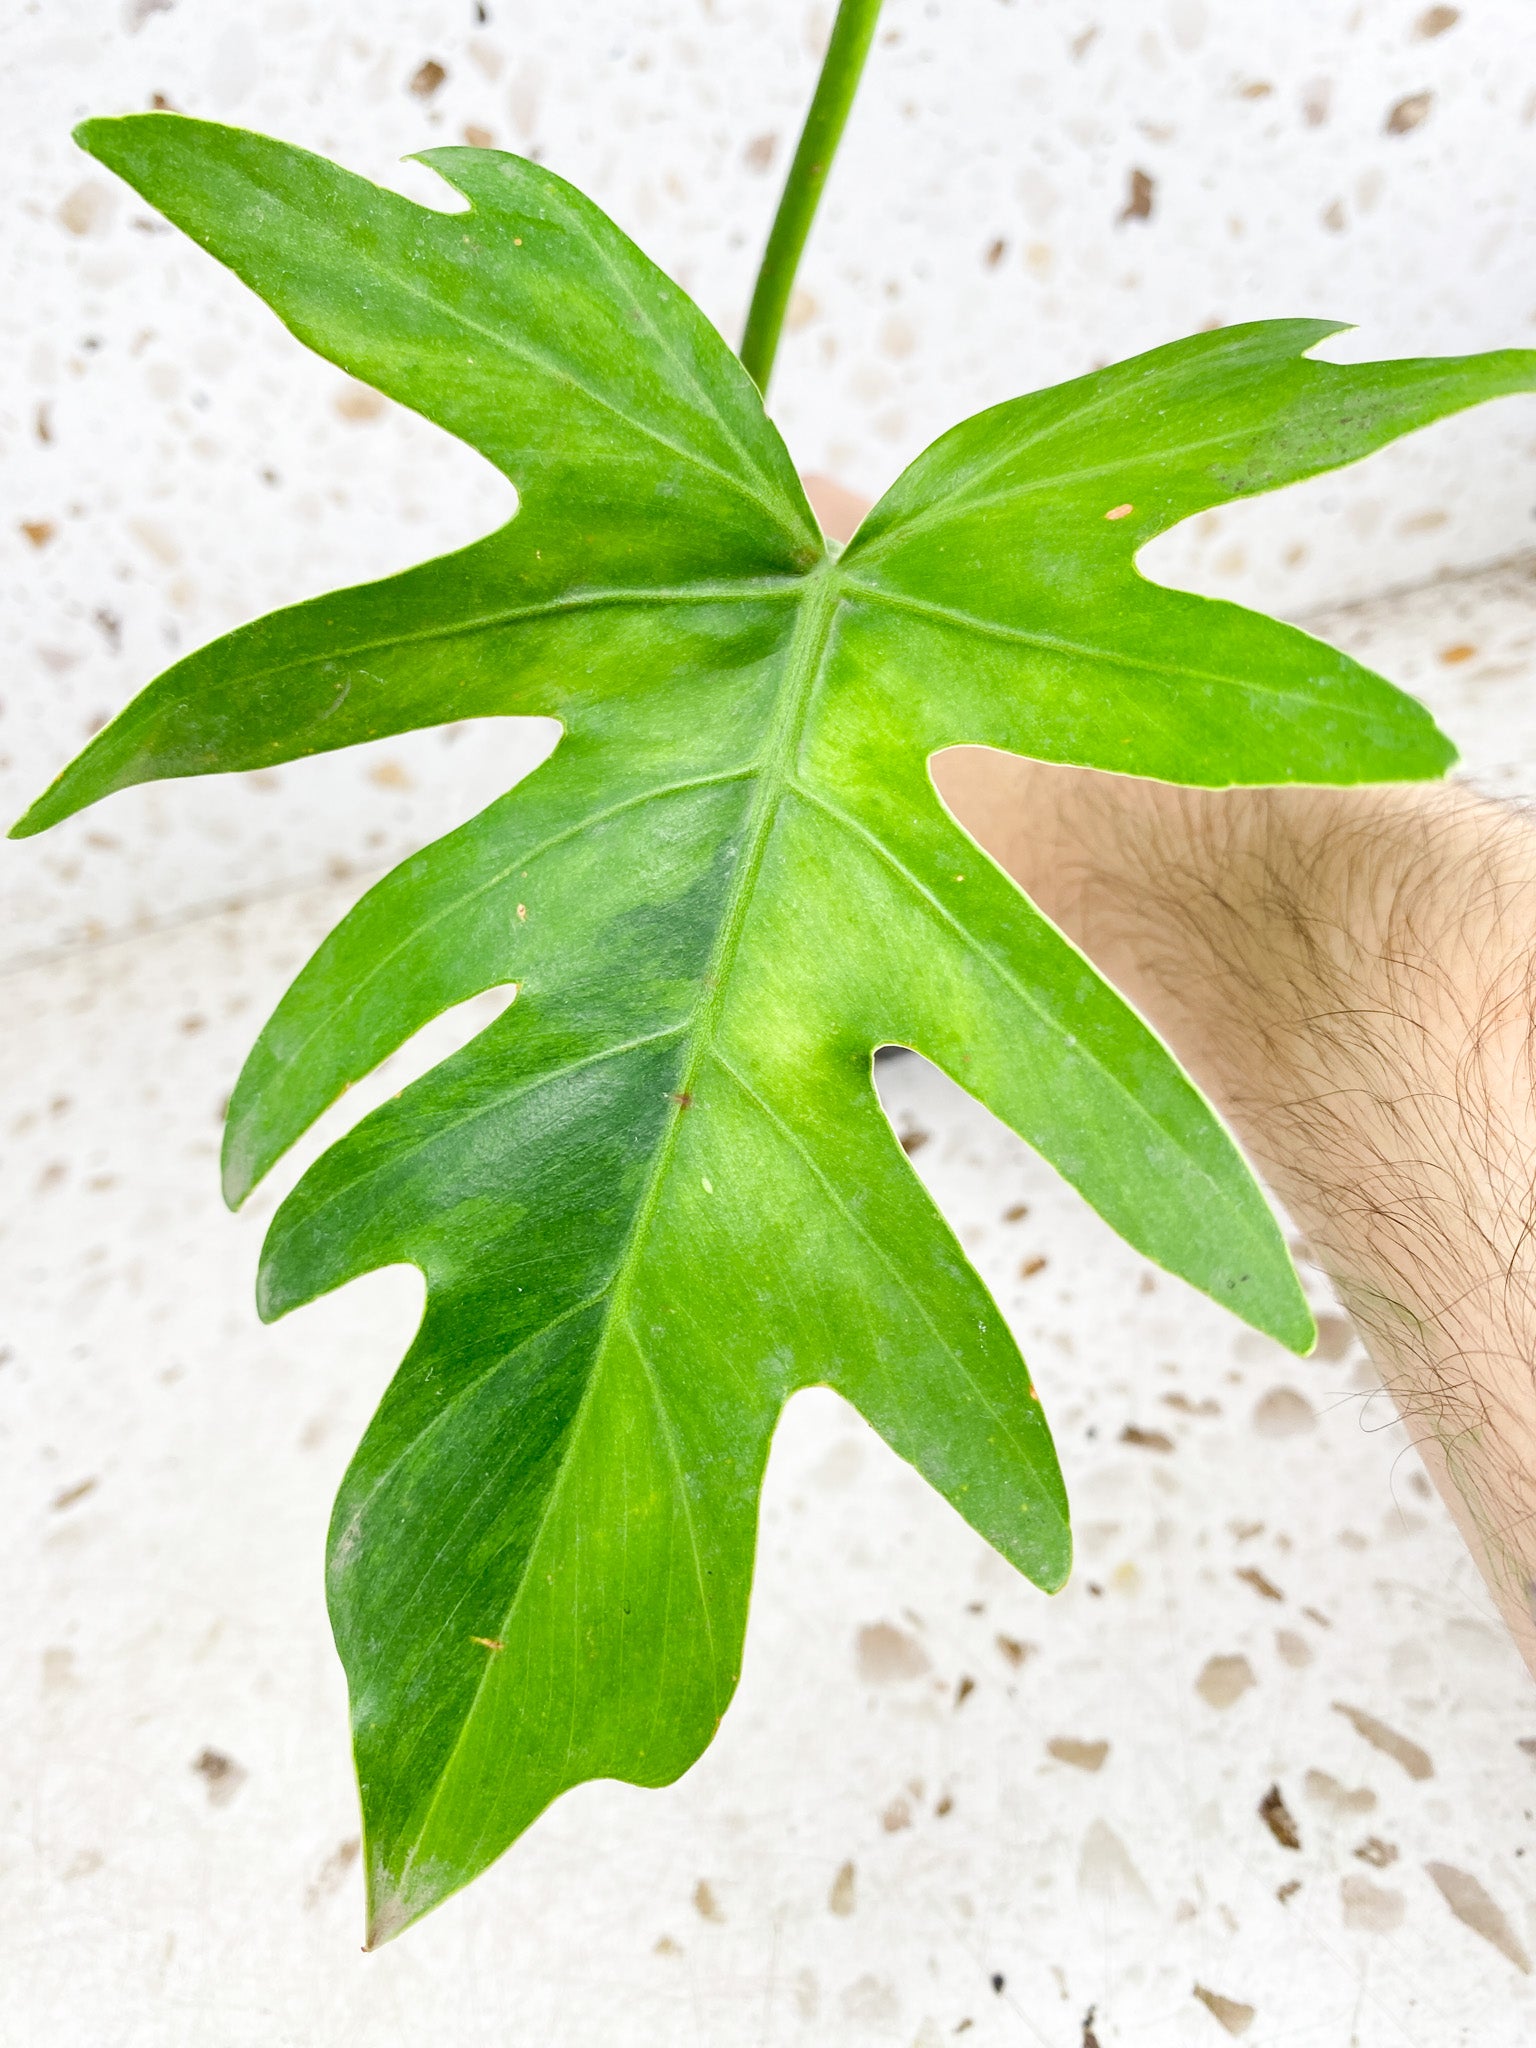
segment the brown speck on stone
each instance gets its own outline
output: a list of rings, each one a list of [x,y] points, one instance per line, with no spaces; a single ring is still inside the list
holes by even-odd
[[[445,67],[435,59],[426,59],[418,68],[409,81],[408,90],[414,95],[424,100],[432,97],[446,80],[447,74]]]
[[[954,1703],[956,1710],[962,1705],[975,1689],[975,1680],[968,1675],[962,1675],[957,1684]]]
[[[210,1747],[205,1747],[193,1762],[192,1769],[204,1778],[210,1803],[221,1806],[232,1800],[246,1776],[245,1770],[229,1756]]]
[[[1097,2010],[1096,2006],[1090,2006],[1083,2018],[1080,2048],[1101,2048],[1099,2038],[1094,2028],[1094,2022]]]
[[[1277,1602],[1282,1602],[1285,1596],[1261,1570],[1252,1565],[1236,1569],[1235,1575],[1238,1579],[1247,1584],[1263,1598]]]
[[[340,1886],[360,1853],[360,1837],[354,1836],[343,1840],[326,1859],[306,1891],[305,1904],[307,1910],[314,1910],[324,1898],[334,1893]]]
[[[19,522],[20,531],[33,547],[40,549],[46,546],[55,536],[57,529],[53,522],[46,520],[29,521],[25,520]]]
[[[1210,1397],[1196,1402],[1181,1392],[1174,1392],[1162,1396],[1163,1403],[1181,1413],[1192,1416],[1217,1417],[1221,1414],[1220,1404]]]
[[[488,149],[494,146],[494,136],[491,130],[477,124],[465,124],[463,131],[463,137],[466,144],[474,148]]]
[[[884,1831],[890,1833],[902,1831],[911,1825],[912,1813],[909,1801],[903,1797],[897,1797],[883,1810],[881,1816],[881,1824]]]
[[[1308,127],[1319,127],[1327,121],[1331,107],[1332,93],[1331,81],[1324,79],[1314,79],[1305,87],[1302,104],[1303,119]]]
[[[387,402],[382,394],[359,382],[351,382],[338,392],[333,402],[336,413],[343,419],[354,424],[368,423],[376,420],[384,414]]]
[[[1009,1223],[1015,1223],[1026,1219],[1030,1213],[1028,1205],[1023,1203],[1015,1203],[1004,1211],[1002,1220]]]
[[[1343,1315],[1324,1313],[1316,1317],[1317,1341],[1312,1357],[1315,1361],[1332,1362],[1344,1358],[1354,1342],[1355,1333],[1352,1323]]]
[[[1301,1879],[1291,1879],[1279,1886],[1276,1892],[1277,1901],[1285,1905],[1301,1887]]]
[[[1376,1885],[1359,1874],[1348,1874],[1341,1879],[1340,1890],[1343,1925],[1348,1929],[1375,1934],[1390,1934],[1400,1928],[1405,1917],[1407,1901],[1404,1893]]]
[[[1269,1440],[1280,1440],[1306,1432],[1316,1426],[1316,1414],[1307,1398],[1294,1388],[1276,1387],[1269,1390],[1256,1405],[1253,1416],[1253,1425],[1257,1434]]]
[[[1064,1736],[1050,1739],[1046,1745],[1047,1751],[1055,1760],[1089,1773],[1095,1773],[1101,1769],[1109,1753],[1110,1743],[1102,1740],[1088,1741],[1073,1737]]]
[[[1230,2036],[1239,2037],[1247,2033],[1256,2015],[1256,2009],[1250,2005],[1224,1996],[1196,1983],[1193,1987],[1193,1996],[1207,2008]]]
[[[914,1129],[901,1135],[899,1142],[904,1153],[911,1156],[924,1147],[930,1140],[930,1133],[920,1129]]]
[[[1427,118],[1432,108],[1434,96],[1431,91],[1423,91],[1402,97],[1389,111],[1384,124],[1384,132],[1394,136],[1409,133],[1421,125]]]
[[[1396,1847],[1375,1836],[1369,1836],[1352,1851],[1355,1857],[1378,1869],[1387,1868],[1398,1859],[1399,1852]]]
[[[1239,88],[1239,97],[1251,101],[1261,100],[1273,95],[1274,87],[1269,81],[1256,80],[1247,82]]]
[[[1448,1864],[1433,1862],[1425,1864],[1425,1870],[1458,1920],[1493,1946],[1523,1974],[1530,1974],[1530,1961],[1503,1912],[1476,1877]]]
[[[1298,1827],[1284,1800],[1278,1784],[1272,1784],[1259,1803],[1257,1812],[1277,1842],[1288,1850],[1299,1851],[1301,1845]]]
[[[1132,1446],[1167,1454],[1175,1449],[1174,1440],[1162,1431],[1147,1429],[1128,1423],[1120,1432],[1119,1441]]]
[[[1333,1710],[1346,1718],[1362,1738],[1400,1764],[1410,1778],[1416,1781],[1426,1780],[1434,1775],[1433,1763],[1425,1750],[1366,1711],[1336,1701],[1332,1703]]]
[[[1313,1652],[1305,1638],[1290,1630],[1279,1630],[1275,1640],[1278,1653],[1284,1662],[1293,1669],[1305,1668],[1313,1660]]]
[[[857,1673],[865,1684],[883,1684],[913,1680],[926,1674],[931,1669],[931,1659],[916,1638],[888,1623],[867,1625],[858,1631],[855,1648]]]
[[[653,1953],[666,1956],[677,1955],[683,1953],[680,1946],[671,1936],[663,1935],[657,1939],[653,1947]]]
[[[828,1906],[830,1912],[839,1917],[848,1917],[853,1914],[856,1904],[856,1868],[852,1861],[845,1861],[838,1869],[829,1891]]]
[[[996,268],[1001,262],[1006,254],[1008,245],[1004,237],[996,237],[989,243],[983,260],[987,268]]]
[[[934,1809],[935,1815],[940,1818],[947,1817],[953,1810],[954,1802],[952,1796],[946,1793],[936,1801]]]
[[[743,150],[743,159],[749,169],[759,173],[766,172],[771,166],[777,149],[779,137],[773,132],[765,132],[749,140]]]
[[[1347,1788],[1329,1774],[1315,1769],[1310,1769],[1305,1774],[1304,1787],[1309,1798],[1328,1807],[1338,1816],[1372,1811],[1377,1804],[1377,1795],[1368,1787]]]
[[[92,1476],[65,1488],[56,1493],[51,1502],[51,1509],[55,1512],[66,1510],[95,1490],[99,1484],[99,1478]]]
[[[1031,1278],[1046,1268],[1048,1261],[1044,1255],[1034,1255],[1022,1261],[1018,1269],[1018,1276],[1022,1281]]]
[[[1460,665],[1474,658],[1479,650],[1473,645],[1466,642],[1456,642],[1440,650],[1438,658],[1442,664],[1450,666]]]
[[[998,1650],[1009,1664],[1015,1668],[1019,1667],[1036,1652],[1037,1645],[999,1633],[995,1640]]]
[[[1129,174],[1126,203],[1118,216],[1118,221],[1122,223],[1134,220],[1147,220],[1152,216],[1155,196],[1155,180],[1141,168],[1133,168]]]
[[[711,1886],[706,1880],[701,1878],[696,1884],[692,1895],[694,1907],[702,1919],[717,1924],[723,1922],[724,1917]]]
[[[1456,25],[1461,17],[1461,9],[1453,5],[1437,4],[1429,7],[1418,17],[1414,27],[1414,34],[1421,39],[1433,39],[1443,34]]]
[[[1214,1655],[1208,1659],[1195,1682],[1195,1690],[1206,1703],[1217,1709],[1225,1709],[1231,1706],[1258,1682],[1248,1658],[1241,1655]]]

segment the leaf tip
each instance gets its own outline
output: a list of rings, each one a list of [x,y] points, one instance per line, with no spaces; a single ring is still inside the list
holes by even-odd
[[[448,1898],[476,1874],[476,1869],[446,1865],[436,1858],[418,1862],[409,1858],[401,1871],[390,1870],[382,1861],[372,1861],[369,1867],[364,1951],[373,1952],[390,1942]]]

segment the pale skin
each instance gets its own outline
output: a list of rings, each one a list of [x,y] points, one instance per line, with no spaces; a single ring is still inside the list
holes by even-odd
[[[971,746],[939,756],[933,771],[942,797],[967,829],[1155,1027],[1220,1110],[1334,1282],[1533,1674],[1536,1670],[1536,821],[1454,783],[1327,789],[1203,791],[1036,763]],[[808,478],[813,503],[834,538],[851,531],[864,506],[853,494]]]

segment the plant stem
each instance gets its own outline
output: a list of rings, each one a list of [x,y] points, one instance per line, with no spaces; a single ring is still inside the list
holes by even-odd
[[[881,0],[841,0],[816,88],[787,178],[761,263],[739,353],[741,362],[765,396],[796,271],[860,78],[880,9]]]

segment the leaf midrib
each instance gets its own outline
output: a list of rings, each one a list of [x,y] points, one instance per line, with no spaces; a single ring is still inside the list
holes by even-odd
[[[785,662],[778,714],[764,751],[758,791],[747,825],[747,841],[740,872],[702,979],[704,995],[693,1022],[693,1041],[676,1093],[687,1098],[707,1055],[727,995],[731,971],[780,806],[791,786],[794,758],[843,594],[840,580],[827,562],[806,575],[801,614]],[[604,1329],[565,1443],[573,1448],[610,1354],[612,1334],[631,1327],[631,1299],[644,1248],[687,1111],[680,1103],[664,1134],[630,1228],[626,1247],[610,1277]],[[489,1655],[422,1816],[399,1863],[397,1883],[402,1884],[422,1845],[491,1676],[494,1658]],[[538,1548],[554,1519],[574,1460],[563,1457],[517,1584],[496,1633],[506,1638],[536,1562]],[[659,1389],[654,1374],[648,1374],[648,1395],[659,1405]]]

